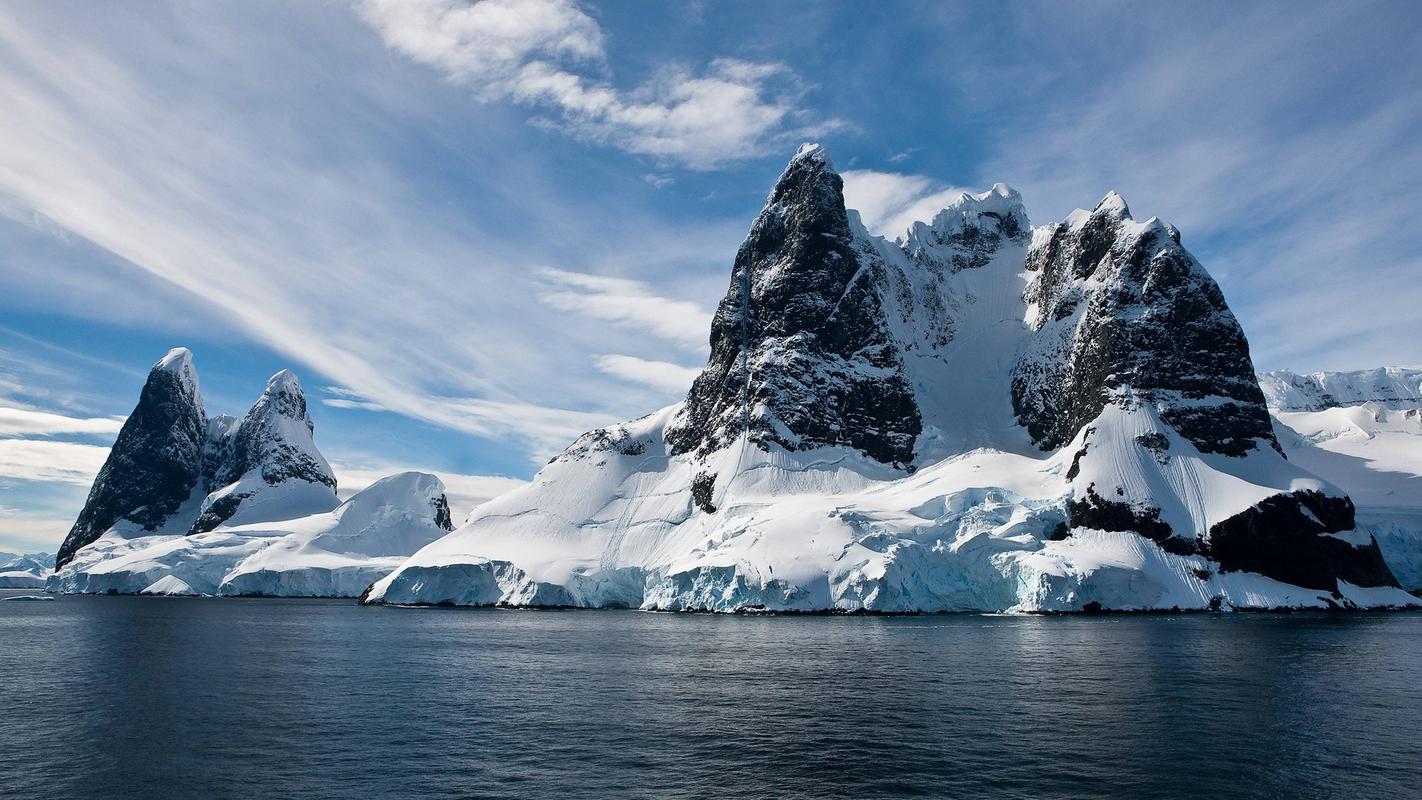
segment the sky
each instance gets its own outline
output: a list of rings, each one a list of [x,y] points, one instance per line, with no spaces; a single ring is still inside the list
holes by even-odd
[[[1021,191],[1034,224],[1048,224],[1116,189],[1138,216],[1168,219],[1221,285],[1263,371],[1422,366],[1422,58],[1422,6],[1414,3],[1129,3],[577,2],[573,0],[332,0],[108,3],[17,0],[0,5],[0,551],[53,550],[68,530],[150,367],[173,345],[193,350],[209,413],[244,414],[273,372],[291,367],[307,390],[319,446],[334,466],[344,494],[404,468],[431,471],[445,479],[456,515],[526,479],[582,432],[678,401],[705,360],[710,316],[726,287],[734,253],[780,170],[802,141],[824,143],[845,177],[847,201],[875,232],[892,237],[957,194],[1003,181]]]

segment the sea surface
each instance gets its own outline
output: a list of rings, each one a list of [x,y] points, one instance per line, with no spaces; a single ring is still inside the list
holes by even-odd
[[[0,796],[81,798],[532,797],[574,798],[985,797],[1260,797],[1327,798],[1418,797],[1422,789],[1422,614],[1239,614],[1108,617],[923,616],[919,617],[757,617],[656,614],[631,611],[536,611],[361,608],[348,601],[65,596],[51,602],[0,601]]]

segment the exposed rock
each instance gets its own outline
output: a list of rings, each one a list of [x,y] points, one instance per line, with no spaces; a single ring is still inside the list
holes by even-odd
[[[56,564],[60,569],[71,560],[78,549],[91,543],[120,521],[127,521],[147,532],[159,529],[190,497],[201,479],[207,422],[190,351],[176,347],[151,369],[134,410],[128,417],[92,487],[84,507],[57,553]]]
[[[191,354],[186,348],[175,348],[153,367],[141,392],[139,402],[126,421],[91,490],[87,503],[58,553],[57,564],[61,569],[73,559],[75,552],[117,527],[129,535],[208,532],[233,517],[250,499],[272,487],[299,484],[307,489],[292,493],[290,512],[298,515],[330,510],[338,504],[334,475],[312,440],[313,427],[299,382],[288,370],[277,373],[242,422],[226,414],[207,419]]]
[[[1112,192],[1092,212],[1043,229],[1028,252],[1027,269],[1034,274],[1026,292],[1036,335],[1013,376],[1013,403],[1019,419],[1039,445],[1047,450],[1067,443],[1109,403],[1131,398],[1156,405],[1159,416],[1202,452],[1240,456],[1262,443],[1278,448],[1251,361],[1246,338],[1213,279],[1179,243],[1178,231],[1156,219],[1135,223],[1124,201]]]
[[[666,435],[673,454],[715,452],[745,433],[761,450],[775,444],[793,451],[828,445],[848,445],[883,463],[909,465],[922,423],[899,351],[888,329],[883,294],[891,284],[883,261],[859,247],[844,206],[841,180],[823,149],[807,145],[789,164],[736,256],[730,287],[712,323],[710,361],[691,387],[682,416]]]
[[[1398,583],[1384,561],[1380,549],[1371,535],[1355,533],[1354,504],[1346,497],[1331,497],[1316,491],[1305,490],[1273,496],[1210,528],[1206,553],[1226,570],[1256,572],[1295,585],[1324,590],[1336,590],[1338,579],[1363,587],[1394,586]]]

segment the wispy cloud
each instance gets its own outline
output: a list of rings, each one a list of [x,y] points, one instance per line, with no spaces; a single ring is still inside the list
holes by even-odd
[[[54,552],[74,523],[74,518],[52,513],[48,511],[5,506],[0,508],[0,550],[19,553],[38,552]]]
[[[606,40],[598,23],[571,0],[484,0],[470,4],[461,0],[361,0],[355,8],[393,49],[442,71],[450,80],[470,88],[485,99],[505,98],[554,116],[543,123],[584,139],[702,170],[765,153],[769,146],[818,135],[842,126],[841,122],[819,118],[802,105],[803,86],[795,74],[782,64],[717,57],[699,71],[676,65],[664,65],[650,81],[627,91],[600,77],[607,71]]]
[[[712,314],[694,303],[660,296],[647,285],[638,281],[553,269],[542,269],[539,274],[550,283],[550,289],[542,294],[543,301],[560,310],[583,315],[644,331],[693,350],[704,350],[707,346]]]
[[[524,268],[532,244],[507,237],[507,220],[456,214],[445,198],[431,199],[378,157],[385,129],[328,128],[323,101],[382,120],[394,114],[385,104],[405,101],[367,59],[349,40],[316,38],[317,54],[271,46],[239,80],[211,55],[267,46],[267,39],[233,15],[226,24],[192,23],[170,32],[161,26],[186,15],[123,15],[94,24],[66,25],[42,18],[43,7],[0,8],[0,189],[10,210],[36,219],[108,257],[0,279],[37,294],[93,291],[89,307],[142,307],[150,282],[165,285],[185,312],[163,320],[207,334],[234,329],[358,395],[325,397],[331,405],[381,409],[479,436],[508,440],[535,456],[555,452],[582,431],[640,411],[638,396],[618,393],[588,360],[596,353],[623,351],[634,329],[690,349],[703,348],[709,316],[693,303],[668,299],[635,281],[534,275]],[[490,204],[513,219],[546,219],[551,241],[577,241],[588,266],[683,263],[728,238],[721,220],[664,234],[635,211],[569,210],[534,168],[514,158],[499,158],[486,187]],[[301,98],[302,113],[254,109],[247,94],[255,84],[278,85],[289,75],[336,68],[349,66],[339,87]],[[541,40],[538,53],[590,53],[566,24]],[[547,326],[539,286],[555,308],[578,302],[580,322]],[[314,155],[310,142],[340,142]],[[589,322],[615,322],[613,336]],[[509,64],[527,55],[515,47]]]
[[[358,409],[375,412],[384,412],[390,410],[384,406],[368,399],[359,393],[344,387],[328,386],[324,388],[328,394],[336,396],[321,397],[320,402],[324,405],[336,408],[349,409]]]
[[[963,71],[964,80],[983,83],[981,97],[994,94],[1012,107],[987,116],[1000,120],[997,153],[980,167],[980,181],[1005,180],[1020,188],[1037,224],[1059,220],[1073,207],[1089,206],[1110,189],[1121,191],[1139,217],[1158,215],[1174,223],[1221,284],[1249,334],[1256,359],[1263,367],[1354,368],[1406,361],[1417,352],[1412,309],[1422,303],[1422,243],[1412,197],[1422,179],[1422,152],[1416,132],[1422,125],[1422,61],[1402,55],[1422,46],[1415,15],[1401,25],[1402,5],[1370,4],[1368,10],[1326,4],[1281,6],[1262,4],[1242,9],[1207,8],[1188,21],[1167,7],[1145,8],[1043,6],[1017,15],[1021,37],[1003,70],[1024,75],[1040,53],[1073,52],[1080,71],[1029,70],[1050,79],[1005,96],[997,73]]]
[[[97,435],[116,434],[123,425],[124,417],[77,418],[55,413],[23,408],[0,406],[0,437],[23,436],[45,436],[61,434],[93,434]]]
[[[0,477],[31,481],[62,483],[89,487],[107,457],[110,447],[60,441],[20,439],[0,439]]]
[[[595,362],[598,369],[608,374],[625,380],[643,384],[670,393],[685,393],[701,370],[662,361],[649,360],[627,355],[608,354],[595,357]]]

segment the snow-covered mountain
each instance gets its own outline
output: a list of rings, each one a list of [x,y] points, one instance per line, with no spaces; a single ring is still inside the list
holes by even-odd
[[[434,476],[408,472],[379,481],[342,504],[336,495],[336,478],[313,441],[314,427],[299,380],[287,369],[273,376],[252,408],[241,420],[225,415],[207,417],[190,351],[177,347],[155,365],[90,492],[88,501],[58,554],[58,568],[47,584],[51,591],[75,592],[277,594],[354,596],[412,552],[451,529],[443,484]]]
[[[1316,411],[1371,403],[1382,407],[1408,410],[1422,407],[1422,370],[1401,368],[1379,368],[1370,370],[1335,372],[1319,372],[1303,375],[1284,370],[1262,373],[1258,377],[1270,408],[1285,411]]]
[[[293,519],[221,525],[211,531],[184,535],[105,536],[79,551],[71,563],[48,579],[47,590],[55,592],[230,596],[357,597],[376,580],[387,574],[414,552],[449,532],[451,527],[443,483],[431,474],[409,472],[383,478],[331,510]]]
[[[1003,185],[958,200],[893,242],[871,235],[844,203],[841,180],[824,149],[808,144],[789,162],[736,256],[730,286],[714,317],[709,361],[684,401],[637,420],[587,433],[524,486],[480,507],[459,530],[427,546],[371,589],[368,602],[600,606],[685,610],[1045,610],[1399,606],[1418,602],[1399,588],[1372,536],[1354,526],[1354,506],[1342,490],[1283,458],[1242,333],[1214,281],[1180,243],[1179,231],[1154,218],[1138,223],[1115,194],[1055,225],[1031,230],[1018,193]]]
[[[17,554],[13,553],[0,553],[0,589],[35,588],[43,587],[47,578],[53,571],[55,561],[53,554],[43,553]]]
[[[1322,372],[1304,376],[1285,371],[1260,374],[1260,381],[1273,414],[1278,439],[1291,461],[1343,488],[1357,505],[1358,528],[1375,536],[1400,586],[1412,592],[1422,591],[1422,370],[1381,368],[1354,372]]]
[[[62,570],[78,550],[110,532],[125,537],[156,533],[175,534],[205,532],[225,522],[260,522],[327,511],[338,505],[335,476],[315,446],[304,395],[296,377],[285,369],[272,377],[258,400],[240,422],[228,415],[207,418],[191,353],[185,348],[174,348],[151,369],[137,405],[122,428],[78,518],[57,554],[57,566]]]

